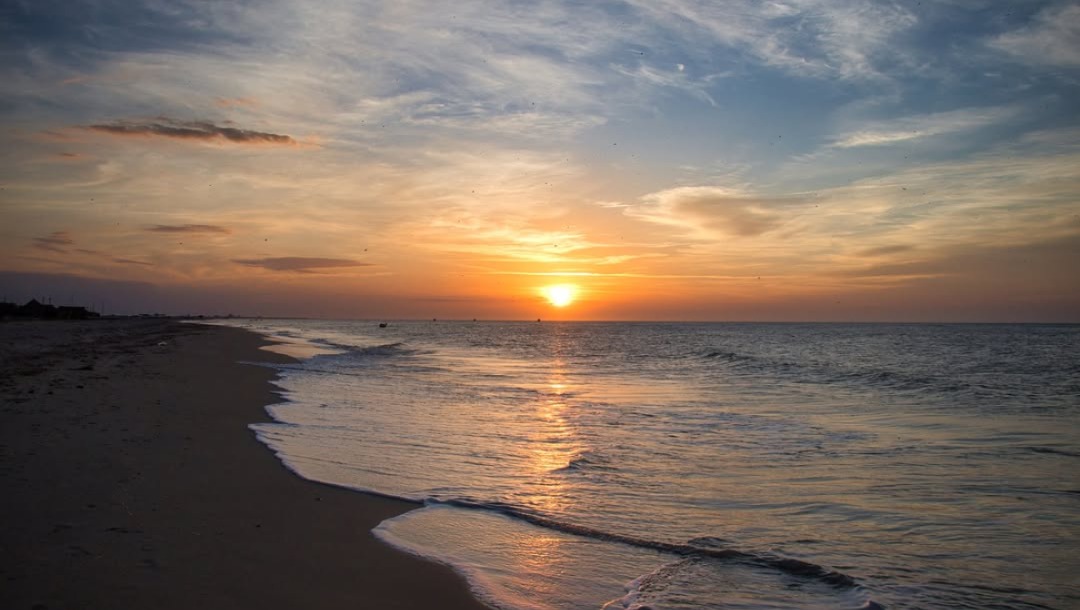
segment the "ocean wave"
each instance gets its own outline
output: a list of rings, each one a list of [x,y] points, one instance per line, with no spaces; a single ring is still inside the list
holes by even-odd
[[[464,499],[439,499],[429,498],[424,503],[430,505],[443,505],[466,509],[490,511],[527,522],[533,525],[573,535],[622,544],[687,557],[736,562],[773,569],[785,574],[819,582],[841,589],[851,589],[859,586],[854,578],[841,572],[816,564],[767,552],[755,552],[704,544],[703,541],[719,539],[696,538],[685,543],[665,542],[605,531],[590,527],[564,522],[501,502],[481,502]]]
[[[718,362],[728,369],[746,373],[781,376],[797,383],[836,384],[876,388],[905,393],[933,392],[942,394],[977,393],[986,394],[996,392],[994,388],[970,384],[952,378],[948,381],[928,376],[882,369],[853,370],[822,363],[783,360],[724,350],[714,349],[700,354],[701,359]]]
[[[397,342],[365,346],[352,345],[333,341],[328,339],[313,339],[312,342],[343,350],[343,354],[333,355],[339,357],[343,356],[355,358],[360,357],[387,357],[409,355],[419,353],[419,351],[406,345],[405,342]]]
[[[552,473],[564,473],[577,472],[588,468],[604,470],[612,469],[607,463],[607,459],[597,453],[590,451],[586,451],[575,455],[564,467],[553,469]]]
[[[754,356],[721,350],[713,350],[701,355],[702,358],[709,359],[715,359],[730,362],[751,362],[760,361],[760,359]]]
[[[1080,452],[1064,449],[1040,446],[1025,447],[1028,451],[1036,453],[1058,455],[1072,457],[1080,457]]]
[[[627,585],[625,595],[604,605],[602,610],[650,610],[655,607],[665,607],[665,597],[673,597],[681,601],[694,595],[687,592],[688,583],[696,581],[711,581],[709,567],[703,564],[703,559],[699,557],[688,557],[662,565],[653,571],[637,578]],[[829,599],[829,607],[835,610],[884,610],[884,606],[874,601],[859,587],[854,587],[844,592],[850,594],[840,598]],[[779,607],[776,599],[770,603],[762,601],[762,608],[772,608]],[[789,607],[790,600],[778,601],[784,608]],[[684,604],[677,603],[680,607]]]

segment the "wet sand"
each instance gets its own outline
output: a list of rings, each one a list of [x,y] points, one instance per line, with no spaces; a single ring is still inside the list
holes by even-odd
[[[220,608],[427,608],[480,610],[486,607],[471,597],[463,579],[444,566],[433,564],[384,545],[369,532],[381,521],[415,508],[412,504],[353,492],[303,480],[285,469],[248,428],[249,423],[268,420],[263,407],[273,401],[272,370],[238,361],[285,361],[289,358],[257,349],[264,340],[241,329],[184,324],[163,320],[105,320],[80,322],[0,322],[0,519],[0,606],[7,609]]]

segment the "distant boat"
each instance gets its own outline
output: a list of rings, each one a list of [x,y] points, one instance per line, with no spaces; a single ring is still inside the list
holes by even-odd
[[[381,328],[385,328],[389,325],[386,323],[379,323],[379,327]]]

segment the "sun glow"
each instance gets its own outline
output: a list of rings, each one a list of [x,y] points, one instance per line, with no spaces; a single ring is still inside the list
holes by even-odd
[[[564,307],[570,304],[575,300],[578,290],[577,286],[570,284],[560,284],[558,285],[552,285],[541,288],[541,293],[554,307]]]

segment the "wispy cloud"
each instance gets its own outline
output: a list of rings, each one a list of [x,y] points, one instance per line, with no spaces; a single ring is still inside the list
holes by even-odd
[[[945,265],[928,266],[925,261],[943,261],[990,244],[1020,252],[1028,244],[1047,243],[1047,248],[1064,247],[1080,233],[1080,214],[1075,195],[1080,187],[1080,153],[1073,130],[1032,135],[1019,143],[1000,144],[970,158],[928,163],[810,193],[786,192],[762,193],[751,185],[676,187],[653,193],[626,207],[616,207],[629,217],[672,228],[667,237],[680,245],[664,263],[677,260],[685,273],[703,273],[720,268],[734,276],[783,275],[797,279],[801,288],[850,289],[860,283],[893,285],[942,274]],[[993,266],[972,264],[954,272],[992,277]],[[1058,262],[1072,255],[1065,251],[1049,257]],[[647,269],[645,260],[633,270]]]
[[[56,231],[47,236],[33,238],[34,247],[51,252],[64,253],[67,247],[75,244],[69,232],[65,231]]]
[[[256,107],[260,105],[257,99],[246,97],[237,97],[231,98],[219,97],[215,99],[215,104],[219,107],[223,108],[242,107]]]
[[[201,234],[230,234],[231,230],[226,227],[216,225],[200,224],[185,224],[181,225],[155,225],[144,229],[149,232],[168,233]]]
[[[153,266],[152,263],[125,258],[113,257],[110,261],[120,264],[132,265],[147,266]]]
[[[692,0],[631,0],[639,11],[704,48],[725,46],[759,62],[803,77],[824,78],[876,79],[884,76],[883,64],[896,64],[899,58],[891,41],[898,35],[917,23],[917,16],[896,4],[867,1],[838,2],[811,0],[796,0],[785,2],[741,2],[705,3]]]
[[[1024,61],[1033,64],[1056,65],[1071,67],[1080,66],[1080,4],[1065,2],[1058,5],[1045,8],[1036,15],[1032,22],[1020,28],[997,37],[991,44],[996,47],[1015,55]]]
[[[869,257],[877,257],[912,251],[915,249],[914,246],[906,244],[896,244],[894,245],[879,246],[868,248],[857,253],[858,256]]]
[[[130,258],[118,257],[96,249],[84,248],[71,248],[76,242],[68,231],[56,231],[47,236],[34,238],[33,245],[36,249],[67,255],[64,259],[65,263],[84,263],[88,260],[93,261],[102,261],[125,265],[154,266],[150,263]],[[81,257],[71,255],[75,253],[85,255]],[[57,261],[50,260],[50,264]]]
[[[799,202],[794,198],[772,198],[756,196],[728,188],[708,186],[675,187],[674,188],[649,194],[642,198],[642,204],[624,209],[627,214],[647,221],[682,227],[698,233],[724,234],[741,237],[757,236],[779,228],[783,223],[782,208]]]
[[[371,264],[348,259],[308,257],[272,257],[270,258],[246,259],[233,259],[234,263],[246,266],[263,268],[275,271],[287,271],[305,273],[320,269],[372,266]]]
[[[966,283],[989,284],[1006,280],[1013,286],[1039,286],[1041,290],[1051,289],[1057,284],[1068,283],[1076,260],[1080,259],[1080,233],[1051,239],[1036,239],[1028,243],[1014,244],[970,244],[940,248],[909,260],[875,264],[846,270],[844,274],[854,277],[908,280],[947,277]],[[1080,297],[1080,286],[1073,282],[1071,292]]]
[[[116,136],[137,137],[158,137],[182,140],[201,141],[221,141],[239,144],[272,145],[279,146],[293,146],[298,144],[291,136],[215,124],[207,121],[184,121],[162,117],[156,119],[142,120],[122,120],[111,123],[88,125],[87,129]]]
[[[567,258],[571,254],[595,246],[585,239],[581,232],[570,229],[539,229],[520,219],[499,221],[476,217],[465,216],[462,220],[453,221],[452,217],[433,219],[423,231],[433,237],[427,247],[438,251],[479,255],[494,261],[564,262],[572,260],[577,262],[577,257]]]
[[[831,146],[838,148],[850,148],[866,146],[881,146],[941,135],[977,129],[998,123],[1016,115],[1019,109],[1011,107],[993,107],[991,108],[964,109],[932,114],[899,118],[876,122],[868,126],[841,134],[834,139]]]
[[[685,64],[678,63],[665,70],[645,64],[640,64],[634,67],[618,66],[613,67],[617,72],[638,82],[647,89],[662,89],[667,88],[685,91],[714,107],[719,106],[716,101],[708,92],[708,87],[716,80],[730,75],[730,73],[718,74],[712,74],[700,79],[691,78],[686,73],[686,68]]]

